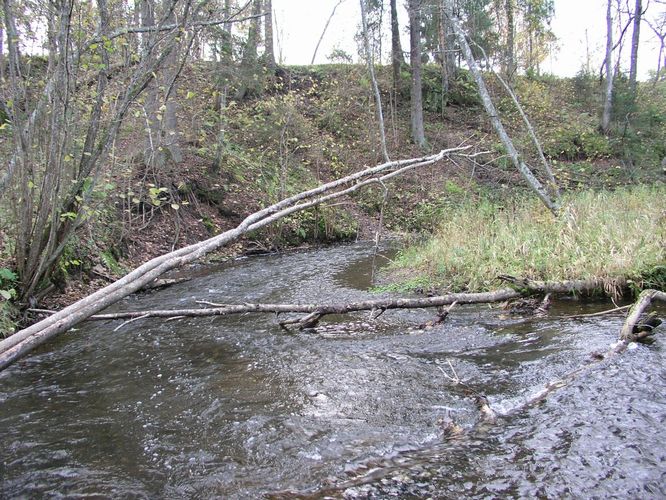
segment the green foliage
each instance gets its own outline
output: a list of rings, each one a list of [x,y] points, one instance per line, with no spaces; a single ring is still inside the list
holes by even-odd
[[[637,292],[643,289],[654,289],[666,291],[666,265],[655,265],[655,266],[647,269],[639,275],[638,281],[634,285]]]
[[[124,274],[125,270],[123,268],[118,262],[116,258],[113,254],[112,249],[108,249],[100,252],[99,257],[103,265],[108,269],[115,275],[120,275]]]
[[[620,118],[621,109],[627,112],[620,123],[617,135],[614,139],[615,154],[644,170],[650,168],[655,169],[666,155],[666,82],[661,82],[657,85],[647,84],[639,84],[637,100],[633,103],[627,95],[628,89],[624,83],[620,84],[616,99],[618,108],[616,112]]]
[[[10,334],[14,330],[15,324],[14,320],[17,313],[17,309],[13,303],[17,296],[18,276],[11,270],[4,267],[0,269],[0,337],[4,337]]]
[[[590,125],[585,126],[585,116],[580,121],[576,123],[561,124],[551,130],[549,135],[544,141],[544,152],[548,157],[553,158],[569,160],[592,159],[607,156],[611,153],[611,147],[607,138],[598,132],[598,130]]]
[[[472,74],[468,71],[463,69],[458,69],[455,80],[451,84],[451,88],[448,101],[452,104],[463,106],[475,106],[481,103],[476,83]]]
[[[7,268],[0,268],[0,298],[4,301],[8,301],[16,298],[17,293],[15,288],[18,280],[18,276],[11,270]]]

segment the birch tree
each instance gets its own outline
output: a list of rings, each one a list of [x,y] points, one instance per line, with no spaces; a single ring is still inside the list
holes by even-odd
[[[365,0],[360,0],[361,15],[362,23],[362,34],[365,56],[371,81],[374,96],[382,154],[385,161],[390,161],[387,149],[384,120],[381,97],[374,69],[373,54],[370,44],[369,31],[367,17],[367,6]]]
[[[534,192],[551,212],[558,214],[560,207],[559,191],[555,185],[544,186],[534,174],[514,145],[501,120],[500,115],[493,102],[484,80],[480,69],[465,35],[457,19],[454,17],[450,20],[453,27],[459,44],[465,57],[467,64],[475,79],[482,102],[493,127],[514,165]]]

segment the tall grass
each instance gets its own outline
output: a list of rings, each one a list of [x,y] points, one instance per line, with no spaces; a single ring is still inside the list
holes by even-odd
[[[557,280],[599,278],[609,285],[620,287],[634,283],[638,289],[643,278],[666,264],[666,189],[663,185],[626,188],[611,192],[585,191],[567,195],[562,216],[555,218],[535,200],[510,201],[502,204],[485,200],[460,206],[443,221],[437,233],[426,243],[402,252],[396,263],[400,275],[409,274],[413,283],[428,283],[446,291],[484,291],[501,286],[496,278],[500,273],[540,280]]]

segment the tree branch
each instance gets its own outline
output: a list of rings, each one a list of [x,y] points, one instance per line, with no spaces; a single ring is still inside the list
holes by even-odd
[[[256,230],[291,214],[351,193],[368,185],[385,181],[408,170],[435,163],[452,154],[470,148],[466,146],[446,149],[429,156],[389,162],[369,168],[290,197],[248,216],[236,227],[214,237],[152,259],[117,281],[80,300],[57,313],[0,341],[0,369],[4,368],[50,338],[65,331],[94,314],[141,288],[168,271],[197,260],[207,254],[236,240],[248,232]]]

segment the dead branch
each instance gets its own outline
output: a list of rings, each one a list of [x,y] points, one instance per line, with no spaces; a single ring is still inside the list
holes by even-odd
[[[319,498],[326,495],[334,495],[348,488],[372,483],[388,476],[397,470],[403,470],[410,461],[418,461],[421,455],[428,455],[440,447],[445,449],[446,444],[463,438],[483,425],[491,425],[506,417],[517,414],[542,401],[549,395],[557,390],[567,386],[576,379],[591,371],[603,362],[623,353],[631,343],[631,339],[624,338],[626,332],[636,338],[634,332],[641,316],[654,300],[666,301],[666,293],[654,290],[645,290],[633,306],[622,330],[622,338],[611,346],[605,354],[593,354],[589,363],[569,372],[559,379],[550,382],[516,406],[506,411],[500,411],[492,407],[486,397],[465,384],[457,374],[450,360],[446,360],[451,370],[451,376],[440,366],[436,366],[447,379],[456,385],[462,386],[470,396],[474,396],[475,403],[480,412],[480,421],[470,429],[463,428],[448,417],[437,420],[442,429],[444,442],[425,449],[403,452],[390,459],[367,463],[362,474],[353,478],[330,484],[325,487],[298,492],[292,491],[283,491],[270,496],[272,498]],[[567,282],[563,288],[580,290],[581,282]],[[535,282],[509,277],[528,286],[535,286]],[[624,309],[623,307],[595,314],[613,312]]]

